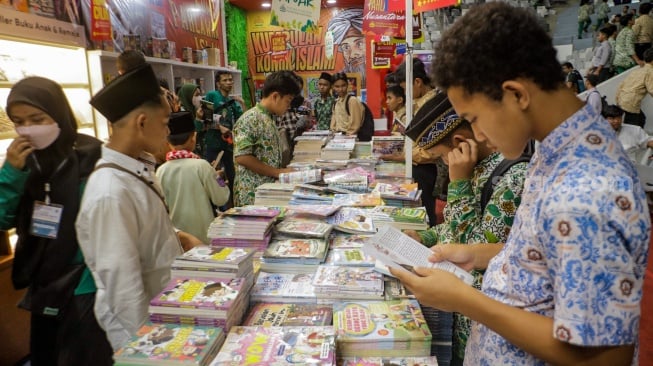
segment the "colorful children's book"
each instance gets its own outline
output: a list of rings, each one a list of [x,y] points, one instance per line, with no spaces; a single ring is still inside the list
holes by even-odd
[[[332,324],[332,306],[312,304],[295,304],[289,303],[285,304],[277,303],[257,303],[252,308],[245,321],[243,322],[242,326],[262,326],[266,327],[273,326],[323,326]]]
[[[164,289],[150,301],[149,312],[159,314],[187,315],[201,317],[227,318],[230,310],[235,308],[243,297],[240,292],[246,282],[244,278],[223,279],[207,278],[186,278],[178,277],[172,279]]]
[[[379,158],[383,155],[391,155],[403,153],[404,150],[405,138],[404,136],[372,136],[372,153],[375,158]]]
[[[356,234],[373,234],[376,232],[371,213],[367,210],[349,207],[344,207],[327,219],[327,222],[333,225],[336,230],[347,233]]]
[[[407,183],[397,184],[381,183],[377,183],[374,188],[373,192],[378,192],[382,198],[387,198],[405,200],[416,200],[418,196],[418,191],[419,191],[417,183]]]
[[[251,260],[255,251],[250,248],[220,247],[198,246],[191,249],[175,259],[173,265],[184,266],[191,266],[206,268],[212,268],[216,267],[223,268],[238,268],[240,264],[247,260]]]
[[[354,234],[351,235],[339,233],[338,234],[332,235],[330,239],[330,249],[340,249],[357,248],[361,248],[363,245],[372,235]]]
[[[279,209],[274,209],[264,206],[255,206],[250,206],[233,207],[222,213],[225,215],[249,216],[275,217],[281,213]]]
[[[326,217],[331,215],[337,211],[341,206],[326,205],[320,204],[302,204],[300,205],[292,205],[288,206],[288,210],[290,215],[295,216],[309,216]]]
[[[380,194],[377,192],[370,193],[350,194],[335,194],[332,204],[338,206],[363,207],[378,206],[383,204]]]
[[[327,244],[324,239],[294,238],[296,239],[273,240],[263,254],[263,258],[268,262],[295,261],[300,260],[305,263],[320,263],[324,261],[327,249]]]
[[[251,291],[251,302],[291,302],[316,303],[316,298],[314,288],[312,284],[313,274],[268,273],[261,270],[255,284]]]
[[[298,237],[326,238],[332,229],[332,225],[321,221],[313,220],[299,219],[287,218],[275,227],[277,233]]]
[[[227,336],[222,348],[210,366],[236,366],[251,365],[264,366],[297,364],[306,365],[335,366],[335,339],[333,327],[329,326],[297,327],[264,327],[243,326],[239,327],[233,327]]]
[[[365,267],[373,267],[375,262],[374,258],[367,255],[360,249],[356,248],[352,248],[350,249],[333,249],[329,250],[325,263],[327,265],[356,266]]]
[[[215,356],[222,345],[225,335],[221,328],[189,325],[167,324],[146,324],[139,329],[136,334],[126,345],[115,352],[114,357],[117,366],[126,365],[208,365]]]
[[[424,223],[427,217],[426,210],[422,207],[415,208],[405,207],[381,206],[377,206],[372,210],[374,215],[375,219],[383,217],[389,220],[399,222],[420,223]]]
[[[338,366],[438,366],[437,358],[433,355],[428,357],[394,357],[390,358],[372,357],[349,357],[341,359],[338,363]]]
[[[326,292],[332,292],[345,291],[371,293],[378,293],[382,294],[384,289],[383,276],[372,268],[367,267],[335,266],[320,265],[317,270],[313,279],[313,285],[317,291]]]

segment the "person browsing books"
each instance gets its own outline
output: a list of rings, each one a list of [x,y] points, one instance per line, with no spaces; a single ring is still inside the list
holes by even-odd
[[[211,205],[220,206],[225,204],[229,197],[229,189],[223,180],[209,163],[192,152],[196,142],[196,134],[193,117],[189,112],[172,113],[169,122],[170,135],[167,137],[172,149],[166,156],[166,162],[156,171],[156,176],[160,180],[164,195],[170,207],[170,216],[175,227],[193,235],[204,243],[208,243],[207,232],[209,225],[215,217],[215,213]]]
[[[503,156],[489,147],[487,141],[476,141],[470,123],[457,115],[445,93],[441,93],[433,99],[437,104],[423,119],[414,121],[407,132],[408,136],[415,140],[419,147],[436,157],[441,157],[449,169],[450,182],[447,191],[447,203],[444,209],[444,222],[424,231],[405,230],[405,234],[429,247],[437,244],[452,243],[505,242],[510,231],[516,210],[520,202],[528,161],[518,162],[512,165],[505,165]],[[453,357],[452,364],[457,365],[463,362],[466,342],[470,332],[470,322],[468,318],[456,313],[454,317],[453,344]],[[482,279],[482,271],[475,271],[475,287],[480,290]],[[490,195],[485,194],[489,188]]]
[[[112,350],[102,329],[93,315],[96,286],[80,251],[74,225],[82,192],[86,181],[100,155],[101,142],[93,137],[77,133],[77,122],[61,86],[51,80],[40,77],[28,77],[14,84],[7,98],[6,111],[18,135],[8,147],[6,159],[0,170],[0,230],[15,228],[18,238],[13,259],[12,280],[15,289],[28,289],[18,306],[30,312],[30,360],[32,365],[78,365],[85,364],[112,365]],[[80,343],[79,338],[88,341]]]
[[[234,126],[234,155],[236,170],[233,195],[235,207],[253,204],[255,191],[258,186],[265,183],[272,183],[281,173],[294,171],[290,168],[282,168],[282,154],[280,137],[272,115],[281,116],[289,109],[292,99],[301,92],[300,87],[296,80],[296,76],[290,71],[279,71],[269,75],[264,82],[262,98],[258,104],[243,114],[236,122]]]
[[[606,120],[566,88],[552,41],[533,14],[505,3],[493,2],[473,7],[445,33],[437,47],[433,64],[434,79],[447,94],[458,115],[469,120],[478,142],[485,141],[508,158],[518,158],[531,138],[540,141],[528,171],[520,205],[510,234],[505,244],[441,245],[434,247],[432,261],[449,260],[468,270],[486,268],[481,292],[465,285],[456,277],[442,270],[415,268],[416,274],[392,272],[422,301],[437,308],[463,313],[474,321],[465,356],[465,364],[574,364],[637,365],[637,349],[643,276],[645,272],[651,226],[644,191],[636,171]],[[480,66],[469,54],[482,54],[487,62]],[[515,52],[505,53],[508,44]]]
[[[332,93],[332,86],[333,80],[331,75],[326,72],[322,72],[318,80],[318,90],[320,94],[319,98],[316,99],[313,105],[313,112],[317,122],[317,130],[329,130],[332,117],[333,107],[335,103],[335,99]]]
[[[88,180],[79,211],[76,223],[77,234],[84,257],[98,288],[96,296],[95,315],[106,333],[115,351],[126,343],[146,321],[149,300],[164,288],[170,278],[170,266],[175,257],[183,253],[182,246],[189,248],[200,243],[199,239],[181,231],[176,233],[168,214],[165,202],[159,183],[154,174],[154,158],[146,152],[160,145],[169,133],[168,125],[169,107],[160,89],[155,75],[150,65],[146,64],[119,77],[102,89],[89,102],[112,123],[113,133],[109,142],[102,149],[102,156]]]

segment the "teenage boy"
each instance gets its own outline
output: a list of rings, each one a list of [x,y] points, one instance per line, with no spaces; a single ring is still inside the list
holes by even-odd
[[[171,219],[175,227],[191,234],[208,244],[207,233],[208,227],[215,217],[215,213],[211,204],[218,206],[224,205],[228,200],[230,192],[224,181],[217,173],[210,163],[192,152],[196,143],[196,134],[193,115],[189,112],[181,112],[172,114],[168,125],[170,130],[168,139],[171,149],[166,155],[166,162],[157,170],[156,174],[160,181],[166,201],[169,205]]]
[[[592,74],[598,76],[599,80],[599,83],[604,81],[611,77],[610,66],[611,54],[613,51],[611,46],[608,40],[615,30],[611,28],[605,27],[600,29],[597,38],[599,45],[594,50],[593,57],[591,61],[591,67],[588,71],[588,74]]]
[[[234,206],[241,206],[254,204],[254,196],[256,188],[262,184],[272,182],[277,179],[280,173],[294,171],[289,168],[281,168],[282,160],[282,154],[280,138],[273,116],[282,116],[290,107],[291,102],[301,91],[295,75],[289,71],[279,71],[269,75],[264,82],[261,101],[253,108],[244,113],[236,122],[234,126],[234,154],[236,166],[236,171],[234,185]]]
[[[653,97],[653,49],[649,49],[644,52],[644,62],[643,67],[637,68],[629,73],[619,86],[617,90],[615,98],[617,103],[625,112],[624,123],[638,126],[643,128],[646,123],[646,117],[641,108],[641,104],[644,98],[647,94]]]
[[[317,130],[328,130],[330,126],[332,115],[333,107],[335,103],[335,99],[333,96],[331,88],[332,86],[332,76],[328,73],[322,72],[318,81],[318,90],[320,94],[319,98],[315,100],[313,108],[314,115],[317,121]]]
[[[112,123],[113,133],[109,142],[102,149],[102,156],[88,180],[76,222],[77,236],[86,262],[95,280],[97,287],[95,313],[99,323],[103,327],[114,350],[123,346],[147,320],[149,300],[164,288],[170,279],[170,266],[175,257],[182,253],[182,246],[189,248],[200,243],[198,239],[187,233],[181,232],[176,233],[168,215],[166,204],[154,172],[154,157],[145,151],[153,151],[160,147],[168,134],[169,105],[161,92],[157,79],[150,65],[146,64],[118,77],[94,96],[89,102]]]
[[[518,158],[531,137],[540,142],[529,169],[520,206],[506,244],[440,245],[434,247],[432,261],[449,260],[466,269],[486,269],[481,292],[465,285],[451,273],[434,269],[416,268],[416,274],[392,270],[420,301],[435,307],[464,314],[474,321],[464,360],[468,365],[543,365],[548,364],[635,365],[643,281],[651,227],[644,192],[636,172],[607,122],[566,88],[551,40],[531,12],[500,2],[491,2],[474,7],[447,31],[435,51],[434,78],[447,93],[457,113],[470,122],[477,140],[495,148],[507,158]],[[472,54],[483,54],[486,62],[482,67],[467,57]],[[517,51],[508,53],[503,50],[508,46]]]
[[[429,247],[436,244],[453,243],[505,242],[512,225],[517,208],[521,201],[521,196],[528,163],[526,159],[511,163],[503,158],[501,154],[489,147],[486,141],[480,142],[476,140],[470,124],[456,114],[445,93],[441,93],[424,105],[431,111],[423,120],[414,120],[406,134],[416,141],[417,145],[436,158],[441,158],[448,167],[450,181],[447,192],[447,204],[444,209],[444,222],[424,231],[405,230],[405,234]],[[470,319],[454,313],[453,348],[453,364],[461,364],[464,357],[465,345],[470,332]],[[482,272],[476,270],[474,287],[481,289]]]
[[[212,163],[217,157],[220,152],[224,152],[221,161],[226,175],[230,191],[233,192],[233,184],[235,176],[235,169],[233,159],[233,126],[236,120],[241,117],[245,108],[244,102],[240,96],[229,96],[233,90],[234,79],[232,74],[227,71],[218,71],[216,74],[216,90],[208,92],[203,99],[213,103],[213,114],[219,116],[219,121],[206,131],[204,139],[205,146],[204,159]],[[230,203],[232,199],[230,196]]]

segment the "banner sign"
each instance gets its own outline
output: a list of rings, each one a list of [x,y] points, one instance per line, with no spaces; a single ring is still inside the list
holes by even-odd
[[[459,2],[459,0],[413,0],[413,8],[414,12],[423,12],[453,6],[457,5]]]
[[[371,0],[365,2],[363,20],[363,30],[365,34],[372,35],[385,35],[400,38],[405,38],[405,12],[392,12],[388,11],[385,0]]]
[[[320,0],[272,0],[271,10],[270,25],[279,26],[285,29],[295,29],[304,32],[316,32],[320,16]]]
[[[50,18],[36,15],[7,8],[0,7],[0,34],[17,37],[52,43],[56,43],[73,46],[82,47],[86,46],[84,27],[82,26]]]
[[[112,39],[111,23],[109,13],[106,2],[106,0],[91,0],[91,26],[90,39],[97,41],[107,41]]]

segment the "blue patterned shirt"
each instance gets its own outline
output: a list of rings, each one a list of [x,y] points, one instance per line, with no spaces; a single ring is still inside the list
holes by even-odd
[[[591,106],[586,105],[550,133],[542,142],[533,158],[524,186],[521,203],[510,235],[502,251],[490,261],[483,281],[483,292],[490,297],[512,306],[553,318],[553,338],[579,346],[605,346],[637,344],[643,281],[651,226],[644,192],[635,170],[609,124],[592,110]],[[474,322],[466,351],[465,365],[545,365],[544,361],[525,352],[483,325]],[[638,365],[636,355],[631,365]]]

